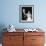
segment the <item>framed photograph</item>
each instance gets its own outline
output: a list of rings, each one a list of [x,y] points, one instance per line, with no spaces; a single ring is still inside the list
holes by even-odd
[[[19,13],[20,17],[19,15],[19,21],[22,22],[27,22],[25,23],[30,22],[34,22],[34,5],[20,5],[19,8]]]

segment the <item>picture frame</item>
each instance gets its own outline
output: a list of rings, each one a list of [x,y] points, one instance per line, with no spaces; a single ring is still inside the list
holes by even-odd
[[[19,5],[19,21],[25,23],[29,22],[28,23],[34,22],[34,5]]]

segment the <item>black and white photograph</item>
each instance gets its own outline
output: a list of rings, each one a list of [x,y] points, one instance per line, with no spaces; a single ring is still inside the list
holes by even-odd
[[[34,5],[20,5],[20,11],[19,9],[20,14],[20,18],[19,16],[20,19],[20,22],[34,22]]]

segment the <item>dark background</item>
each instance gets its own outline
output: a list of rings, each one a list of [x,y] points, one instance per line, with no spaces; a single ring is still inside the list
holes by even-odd
[[[32,16],[32,7],[22,7],[22,20],[26,20],[27,18],[28,17],[23,14],[23,9],[25,9],[25,13],[28,13],[29,10]]]

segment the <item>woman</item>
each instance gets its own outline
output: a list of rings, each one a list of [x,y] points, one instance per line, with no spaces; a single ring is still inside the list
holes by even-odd
[[[27,19],[25,20],[30,21],[32,20],[32,16],[29,10],[26,14],[25,11],[25,9],[23,9],[23,12],[24,16],[27,16]]]

